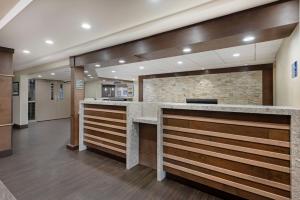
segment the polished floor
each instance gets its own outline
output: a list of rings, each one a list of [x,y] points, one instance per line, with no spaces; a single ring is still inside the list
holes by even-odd
[[[145,167],[139,166],[127,171],[124,163],[88,151],[79,153],[70,151],[64,148],[68,141],[69,131],[69,120],[65,119],[31,124],[28,129],[18,130],[14,130],[14,155],[10,157],[0,159],[0,179],[18,200],[114,200],[145,200],[149,199],[194,200],[221,200],[218,198],[207,194],[169,179],[157,183],[155,171],[149,169]]]

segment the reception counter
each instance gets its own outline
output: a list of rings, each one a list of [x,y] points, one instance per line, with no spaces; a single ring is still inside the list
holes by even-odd
[[[80,105],[80,151],[90,148],[95,148],[126,159],[126,168],[129,169],[137,165],[142,164],[157,169],[157,181],[162,181],[168,173],[238,196],[248,199],[300,199],[300,153],[299,149],[300,139],[300,110],[286,107],[249,106],[227,105],[209,105],[166,103],[116,102],[92,101],[83,101]]]

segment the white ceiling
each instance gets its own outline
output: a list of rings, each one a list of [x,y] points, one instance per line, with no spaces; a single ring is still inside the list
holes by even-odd
[[[54,80],[70,81],[71,77],[71,71],[69,67],[62,67],[64,68],[59,68],[54,70],[46,71],[39,73],[29,75],[29,78],[36,79]],[[55,73],[55,75],[51,75],[51,73]],[[38,77],[41,76],[43,77]]]
[[[276,0],[253,0],[249,1],[241,0],[135,0],[37,0],[32,2],[20,13],[0,30],[0,46],[3,46],[15,49],[14,64],[15,70],[19,70],[50,62],[67,58],[70,56],[80,54],[89,51],[133,40],[191,24],[221,16],[275,1]],[[84,30],[80,27],[83,22],[91,23],[92,28],[89,30]],[[54,40],[55,45],[48,45],[43,42],[48,39]],[[21,52],[25,49],[30,50],[31,54],[26,55]],[[3,3],[0,0],[0,8]]]
[[[253,44],[217,50],[191,54],[155,60],[109,67],[97,68],[96,71],[99,77],[111,78],[115,78],[129,80],[137,79],[138,75],[144,75],[165,73],[174,72],[219,68],[241,66],[246,65],[259,64],[274,63],[276,54],[283,40],[275,40],[273,41]],[[241,55],[238,57],[233,57],[234,53],[238,53]],[[182,61],[184,63],[181,65],[177,64],[178,61]],[[140,70],[140,66],[144,66],[144,70]],[[111,72],[115,70],[115,73]]]

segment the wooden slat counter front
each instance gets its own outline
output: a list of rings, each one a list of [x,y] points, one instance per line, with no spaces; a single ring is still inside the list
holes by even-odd
[[[137,105],[129,102],[97,101],[83,101],[80,103],[79,142],[79,150],[81,151],[86,149],[87,147],[100,150],[109,154],[123,158],[126,160],[126,168],[129,169],[138,164],[138,135],[133,125],[132,118],[134,117],[135,111],[138,111]]]
[[[158,159],[158,179],[161,180],[165,177],[165,172],[220,190],[248,199],[281,199],[285,200],[290,199],[300,199],[299,188],[299,151],[296,144],[299,144],[299,110],[270,107],[244,106],[169,104],[162,104],[160,107],[158,147],[158,151],[160,155]]]

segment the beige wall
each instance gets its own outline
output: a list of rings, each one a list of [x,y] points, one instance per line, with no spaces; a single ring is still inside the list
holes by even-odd
[[[276,69],[275,77],[276,81],[275,88],[275,104],[279,106],[289,106],[300,107],[300,77],[293,79],[292,77],[291,66],[294,61],[298,61],[298,67],[300,63],[300,35],[299,24],[298,26],[291,36],[285,39],[277,55],[276,60],[275,71]]]
[[[71,108],[70,101],[70,91],[71,93],[70,83],[65,83],[61,81],[40,80],[36,80],[36,121],[52,120],[55,119],[66,118],[70,117],[70,106]],[[62,100],[58,100],[58,90],[60,86],[60,84],[63,84],[64,92],[64,99]],[[50,84],[53,83],[54,85],[54,100],[51,100],[51,89]]]
[[[101,98],[101,92],[102,88],[101,81],[97,80],[95,81],[90,81],[85,83],[85,98]]]
[[[249,104],[262,105],[262,71],[254,71],[252,72],[241,72],[218,74],[199,75],[195,76],[174,77],[153,79],[148,79],[144,80],[144,90],[143,97],[145,102],[185,102],[186,98],[214,98],[218,99],[220,104]]]

